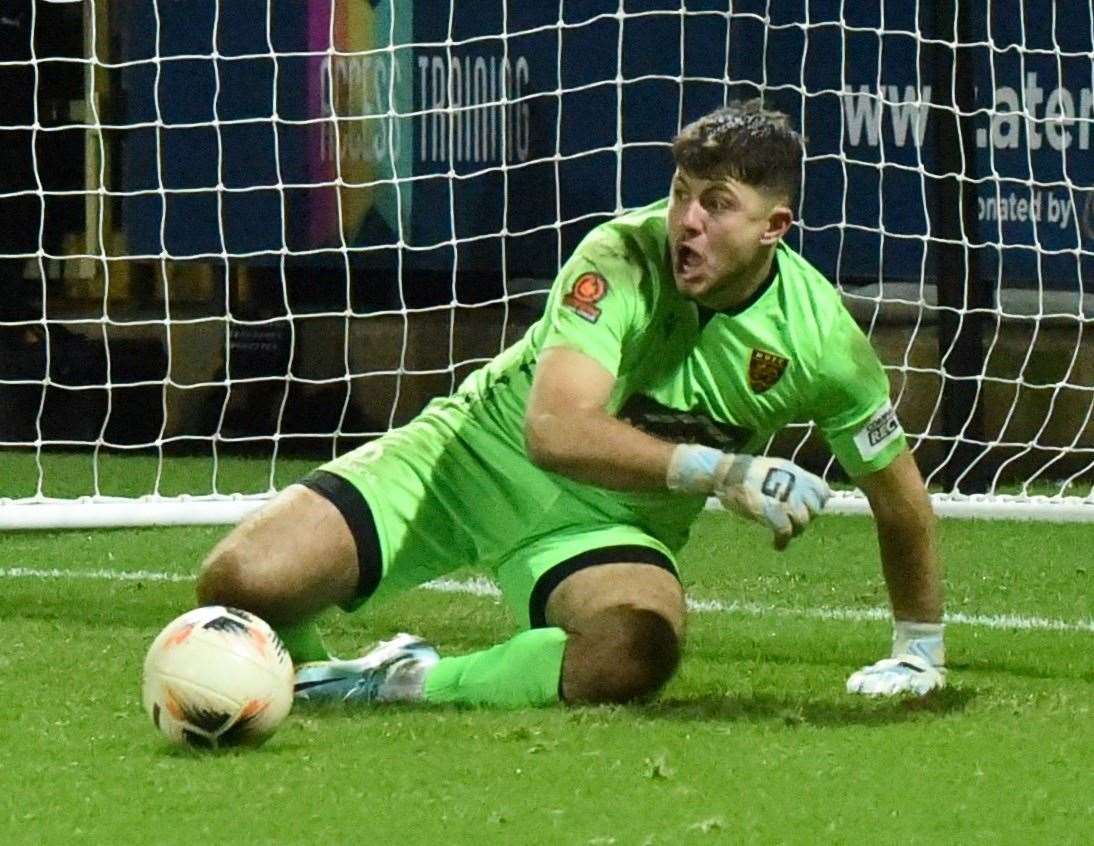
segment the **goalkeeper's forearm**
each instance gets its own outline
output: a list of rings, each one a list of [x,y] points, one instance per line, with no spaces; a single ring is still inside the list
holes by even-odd
[[[895,619],[912,622],[939,623],[942,616],[941,570],[936,541],[936,520],[929,495],[910,451],[905,450],[881,470],[855,480],[866,495],[874,515],[883,570]]]
[[[701,445],[668,443],[646,434],[598,409],[558,416],[546,413],[530,414],[526,417],[525,438],[529,456],[539,466],[581,481],[616,490],[670,490],[684,495],[701,496],[715,495],[729,511],[772,529],[776,549],[783,549],[822,510],[831,492],[823,480],[783,459],[737,455]]]
[[[905,503],[905,507],[900,509],[881,507],[876,515],[878,538],[883,571],[895,620],[938,624],[943,618],[943,595],[935,529],[935,518],[925,493],[922,498]]]
[[[547,413],[530,414],[525,422],[525,443],[530,458],[538,466],[583,482],[621,491],[664,490],[669,466],[676,445],[651,436],[600,409],[587,409],[568,413],[564,416]]]

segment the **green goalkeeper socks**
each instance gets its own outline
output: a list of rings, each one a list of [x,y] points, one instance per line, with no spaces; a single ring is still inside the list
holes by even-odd
[[[428,673],[425,679],[423,693],[426,702],[457,703],[515,708],[545,705],[558,702],[562,663],[567,636],[561,628],[540,628],[523,632],[501,644],[485,650],[458,657],[442,658]]]
[[[313,620],[293,625],[278,626],[275,630],[285,645],[294,664],[330,660],[331,656],[325,646],[317,626]]]

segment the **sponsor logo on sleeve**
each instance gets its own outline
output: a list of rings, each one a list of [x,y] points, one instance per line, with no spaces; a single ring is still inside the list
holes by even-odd
[[[897,439],[903,432],[891,403],[887,401],[883,407],[878,410],[854,436],[854,441],[863,460],[868,461],[880,454],[885,447]]]
[[[789,363],[788,359],[773,353],[757,349],[753,349],[750,356],[748,372],[748,383],[753,392],[759,394],[768,390],[778,382]]]
[[[563,304],[591,323],[596,323],[602,313],[597,304],[607,295],[608,287],[606,280],[596,273],[589,272],[580,276],[574,283],[570,291],[563,298]]]

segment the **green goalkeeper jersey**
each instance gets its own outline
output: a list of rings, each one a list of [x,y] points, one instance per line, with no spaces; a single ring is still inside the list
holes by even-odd
[[[557,275],[543,315],[518,342],[467,378],[453,396],[434,401],[424,415],[436,429],[460,440],[478,459],[468,473],[488,473],[517,510],[570,497],[580,518],[637,525],[677,549],[704,500],[663,491],[619,493],[537,469],[526,456],[523,433],[525,409],[538,355],[547,348],[565,346],[592,357],[616,377],[608,410],[638,428],[671,442],[702,443],[728,452],[761,453],[772,435],[789,423],[814,421],[847,474],[856,477],[884,468],[906,445],[890,402],[888,380],[867,338],[844,308],[834,287],[812,266],[786,245],[779,245],[771,275],[749,301],[731,310],[711,312],[680,296],[673,280],[666,226],[666,200],[600,224],[583,241]]]

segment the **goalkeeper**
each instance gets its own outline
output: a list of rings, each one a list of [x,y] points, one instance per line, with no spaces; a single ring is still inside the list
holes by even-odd
[[[674,557],[710,495],[730,510],[769,527],[779,550],[807,528],[831,494],[823,481],[788,461],[757,456],[774,433],[792,421],[814,420],[836,457],[871,502],[894,619],[892,654],[850,676],[848,690],[866,695],[922,694],[945,684],[941,590],[930,501],[889,400],[887,379],[868,341],[843,307],[835,287],[783,242],[798,199],[803,143],[785,116],[752,102],[721,108],[686,127],[672,143],[676,167],[668,199],[613,219],[591,231],[557,275],[543,316],[519,341],[469,377],[453,396],[435,399],[413,422],[328,463],[284,492],[221,540],[201,568],[198,601],[248,608],[279,628],[297,665],[297,697],[323,701],[428,701],[520,707],[557,702],[622,702],[653,695],[672,676],[679,662],[685,629],[685,601]],[[510,640],[476,653],[442,657],[420,638],[403,634],[354,660],[331,660],[312,621],[331,605],[353,611],[371,598],[404,590],[466,565],[489,565],[522,629]]]

